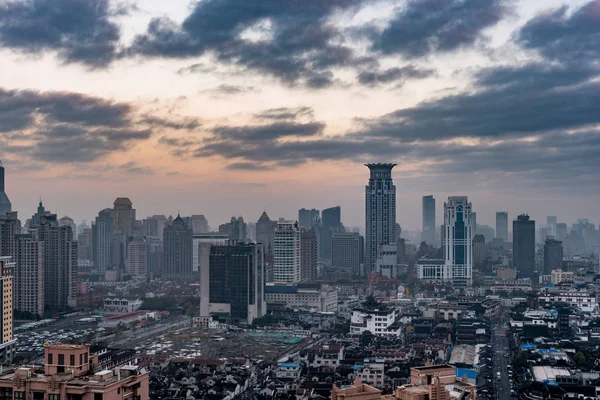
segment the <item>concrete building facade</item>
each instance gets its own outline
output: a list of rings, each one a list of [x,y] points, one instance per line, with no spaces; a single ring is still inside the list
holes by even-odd
[[[361,238],[359,233],[351,232],[335,233],[332,238],[332,267],[346,269],[354,276],[359,276],[361,273]]]
[[[12,257],[6,256],[0,256],[0,279],[1,283],[0,290],[1,290],[0,297],[2,300],[2,317],[0,321],[0,364],[11,363],[15,353],[16,341],[13,337],[13,276],[16,263],[12,262]]]
[[[444,239],[443,246],[445,257],[445,261],[451,268],[453,284],[460,286],[470,286],[472,282],[473,254],[472,240],[474,236],[474,221],[471,214],[472,206],[466,196],[450,196],[444,206]]]
[[[317,277],[318,243],[316,234],[314,229],[301,231],[301,255],[300,259],[301,267],[301,281],[315,281]]]
[[[273,268],[274,282],[286,283],[299,282],[301,279],[301,234],[297,221],[291,221],[281,220],[277,222],[274,234],[273,255]]]

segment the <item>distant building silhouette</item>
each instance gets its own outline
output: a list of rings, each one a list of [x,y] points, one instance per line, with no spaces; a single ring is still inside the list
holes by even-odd
[[[357,233],[343,232],[345,233],[334,233],[332,240],[332,267],[337,268],[342,268],[348,271],[353,276],[359,276],[360,272],[361,240],[361,236]]]
[[[331,260],[331,242],[333,234],[341,231],[342,227],[341,222],[341,206],[336,206],[330,208],[324,209],[321,213],[322,228],[320,233],[320,258],[327,260]]]
[[[423,196],[422,201],[422,235],[421,240],[426,242],[429,245],[436,245],[436,205],[435,198],[431,195]]]
[[[496,212],[496,233],[495,237],[500,239],[504,242],[508,242],[508,212],[504,211]]]
[[[320,214],[319,210],[315,209],[307,209],[303,208],[298,211],[298,219],[299,225],[301,229],[308,230],[312,228],[316,224],[319,222]]]
[[[247,238],[247,227],[244,219],[240,216],[239,218],[231,217],[231,222],[220,225],[218,231],[220,233],[229,235],[230,240],[237,241],[245,241]]]
[[[379,163],[375,164],[366,164],[370,171],[369,183],[365,187],[365,240],[366,244],[365,263],[365,272],[370,274],[374,269],[379,245],[384,244],[395,244],[396,240],[396,188],[393,183],[392,176],[392,170],[397,164],[385,163]]]
[[[314,229],[301,231],[301,281],[316,281],[317,277],[317,266],[318,250],[317,237]]]
[[[256,241],[263,244],[265,249],[266,262],[268,265],[272,265],[273,250],[273,246],[274,234],[277,222],[271,220],[265,211],[261,215],[256,224]]]
[[[544,270],[544,275],[550,275],[552,271],[557,269],[562,271],[563,259],[563,251],[562,242],[557,240],[553,238],[546,238],[544,246],[544,262],[543,266]]]
[[[472,243],[473,247],[473,263],[474,267],[479,269],[483,267],[484,259],[485,261],[485,238],[482,234],[478,234],[473,237]]]
[[[0,217],[4,216],[12,211],[12,206],[10,201],[5,191],[5,170],[0,159]]]
[[[535,221],[529,219],[529,215],[521,214],[513,222],[513,268],[517,269],[520,278],[527,277],[533,277],[535,269]]]
[[[187,279],[191,280],[200,278],[193,273],[193,232],[191,228],[186,225],[182,218],[178,215],[171,225],[165,227],[164,232],[164,265],[163,276],[172,279]]]

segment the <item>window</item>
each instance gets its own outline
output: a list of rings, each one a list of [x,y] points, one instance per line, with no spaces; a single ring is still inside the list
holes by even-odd
[[[60,400],[60,394],[48,394],[48,400]]]
[[[103,393],[94,393],[94,400],[103,400]]]
[[[51,365],[53,364],[53,355],[54,354],[50,353],[48,355],[48,364]]]
[[[17,400],[25,400],[25,392],[18,391],[14,393],[14,399]]]
[[[64,354],[59,354],[58,357],[58,365],[64,366],[65,364],[65,358]]]
[[[75,365],[75,356],[76,355],[72,354],[70,356],[70,365],[73,366]]]

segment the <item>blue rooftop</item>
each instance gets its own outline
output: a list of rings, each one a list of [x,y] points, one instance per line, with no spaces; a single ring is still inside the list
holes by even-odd
[[[538,346],[532,343],[524,343],[526,344],[521,344],[520,348],[522,349],[520,350],[530,350],[538,348],[536,347]]]
[[[456,371],[456,375],[459,379],[466,375],[468,380],[476,380],[477,376],[477,374],[475,370],[465,369],[461,368],[457,368]]]
[[[294,368],[292,367],[297,367],[300,365],[297,363],[283,363],[279,364],[280,366],[281,367],[287,367]]]

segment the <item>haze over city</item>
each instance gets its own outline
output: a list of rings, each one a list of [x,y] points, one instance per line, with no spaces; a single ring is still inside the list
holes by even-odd
[[[266,209],[273,218],[294,217],[299,207],[324,208],[341,204],[344,224],[364,227],[364,185],[368,175],[364,162],[398,162],[393,174],[397,192],[397,220],[404,229],[420,229],[420,196],[431,193],[438,199],[467,193],[482,223],[494,226],[495,210],[507,210],[512,217],[524,211],[539,221],[552,214],[569,223],[584,216],[597,223],[598,175],[598,74],[600,23],[599,1],[382,1],[276,2],[153,0],[116,2],[98,1],[37,0],[0,2],[0,158],[7,169],[7,187],[14,209],[31,216],[40,195],[53,211],[89,221],[118,196],[131,197],[139,215],[204,213],[214,226],[237,214],[252,222]]]

